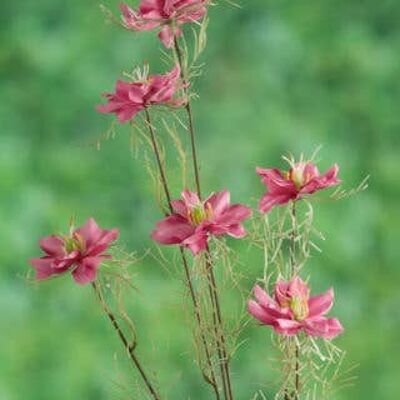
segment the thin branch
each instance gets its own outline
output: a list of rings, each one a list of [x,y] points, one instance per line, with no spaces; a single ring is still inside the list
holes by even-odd
[[[159,395],[145,372],[143,367],[141,363],[135,353],[135,349],[137,344],[136,340],[130,343],[123,332],[116,318],[104,299],[100,288],[96,282],[92,282],[92,286],[99,301],[104,311],[108,317],[113,327],[124,346],[127,351],[129,357],[132,362],[139,372],[147,388],[151,395],[154,400],[159,400],[161,399]]]
[[[211,355],[206,338],[202,330],[202,320],[199,306],[192,281],[186,256],[183,249],[179,248],[185,275],[186,283],[189,289],[190,296],[193,304],[196,321],[199,327],[202,344],[203,345],[207,363],[210,370],[211,378],[202,373],[205,379],[213,388],[217,400],[220,400],[219,391],[212,363],[211,359]],[[161,159],[159,147],[158,146],[154,128],[152,124],[149,111],[145,109],[146,122],[149,129],[151,141],[157,164],[164,192],[170,213],[173,212],[171,196],[164,166]]]
[[[174,46],[179,64],[181,71],[181,77],[184,85],[184,89],[187,100],[185,107],[187,113],[189,125],[189,131],[193,164],[194,176],[195,176],[196,190],[199,197],[201,200],[201,193],[200,178],[199,167],[197,159],[196,141],[193,116],[190,99],[188,87],[188,82],[185,75],[185,66],[183,60],[183,56],[182,51],[179,45],[179,42],[175,34],[174,37]]]

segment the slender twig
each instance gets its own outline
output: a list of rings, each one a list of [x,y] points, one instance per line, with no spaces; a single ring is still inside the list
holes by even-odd
[[[296,246],[297,226],[296,203],[297,202],[293,201],[290,206],[290,211],[292,223],[291,243],[290,250],[290,256],[291,260],[290,264],[291,278],[292,279],[296,273],[297,266],[296,255]],[[295,350],[294,381],[295,379],[294,388],[294,400],[299,400],[300,388],[300,347],[299,343],[295,342]]]
[[[296,213],[296,203],[294,200],[290,205],[290,211],[292,226],[290,246],[290,278],[291,278],[295,275],[297,262],[296,261],[296,238],[297,234]]]
[[[296,343],[295,346],[295,400],[299,400],[300,388],[300,351],[299,344]]]
[[[139,372],[147,388],[151,395],[154,400],[159,400],[161,399],[145,372],[143,367],[135,353],[136,342],[130,343],[123,332],[116,318],[111,310],[105,301],[102,295],[101,290],[96,282],[92,282],[92,286],[98,299],[101,304],[104,311],[108,317],[113,327],[124,346],[127,351],[129,357]]]
[[[209,277],[210,295],[212,299],[212,303],[214,307],[216,318],[215,322],[219,325],[215,329],[218,333],[217,338],[220,343],[221,348],[221,352],[222,358],[220,358],[221,365],[223,370],[222,376],[225,377],[225,384],[227,389],[228,399],[233,400],[233,393],[230,375],[229,358],[227,353],[226,344],[226,340],[224,334],[224,329],[221,310],[218,293],[218,290],[212,263],[211,253],[209,249],[207,249],[206,257],[207,263],[207,270]]]
[[[229,394],[226,375],[226,370],[223,361],[225,358],[223,351],[224,345],[223,347],[223,342],[221,339],[221,334],[219,330],[218,324],[217,309],[215,301],[215,297],[214,292],[216,291],[209,269],[213,267],[207,261],[207,274],[209,294],[211,302],[213,318],[213,326],[216,343],[217,350],[220,369],[222,383],[223,385],[223,390],[225,399],[229,399]]]
[[[165,194],[169,209],[171,213],[173,212],[172,201],[168,185],[164,167],[161,158],[159,147],[156,139],[155,130],[152,124],[149,111],[145,109],[146,122],[148,126],[150,134],[150,137],[153,149],[156,159],[163,189]]]
[[[185,67],[183,62],[183,58],[182,51],[180,47],[179,42],[175,34],[174,36],[174,46],[178,60],[181,72],[181,77],[183,82],[184,90],[187,101],[185,107],[188,117],[189,127],[189,131],[193,164],[194,176],[195,176],[196,190],[200,199],[201,197],[201,191],[200,180],[199,165],[197,160],[196,141],[193,114],[191,106],[190,96],[188,88],[188,82],[184,71]]]
[[[232,387],[230,379],[229,362],[226,349],[226,344],[223,329],[222,318],[215,278],[210,257],[210,253],[208,253],[207,258],[209,259],[210,265],[208,269],[209,292],[214,310],[214,330],[216,333],[216,340],[221,343],[217,345],[217,349],[221,367],[221,377],[223,385],[224,393],[226,399],[233,400],[233,396]],[[183,82],[184,90],[187,101],[185,108],[188,116],[189,128],[189,132],[196,189],[199,199],[201,199],[201,192],[199,166],[197,159],[196,142],[193,115],[191,105],[188,81],[185,75],[185,68],[182,51],[179,44],[178,38],[174,34],[174,47],[181,71],[181,78]]]
[[[203,325],[199,306],[192,281],[186,256],[183,249],[180,247],[180,252],[185,275],[186,283],[189,289],[191,299],[193,304],[195,316],[199,328],[202,344],[203,345],[207,363],[210,370],[211,378],[203,374],[207,382],[213,387],[216,399],[220,400],[219,391],[212,363],[210,350],[205,336],[201,329]],[[164,166],[162,162],[160,152],[157,141],[154,127],[153,127],[149,111],[145,109],[146,122],[149,129],[151,141],[157,164],[164,192],[170,213],[173,213],[172,201]]]

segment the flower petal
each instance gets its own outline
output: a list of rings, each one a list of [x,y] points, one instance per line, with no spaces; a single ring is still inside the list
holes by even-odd
[[[84,240],[87,248],[89,248],[100,239],[101,236],[103,231],[97,224],[94,218],[89,218],[85,224],[83,226],[76,230],[76,233],[80,235]]]
[[[278,194],[285,194],[294,193],[297,191],[292,181],[288,180],[283,177],[282,173],[279,169],[273,168],[275,169],[267,169],[256,167],[256,173],[262,177],[262,181],[267,187],[269,192],[272,192]]]
[[[232,224],[239,223],[246,219],[247,219],[252,215],[252,211],[249,207],[239,204],[235,204],[226,209],[220,216],[216,218],[216,221],[218,221],[218,223],[225,224]]]
[[[54,256],[60,256],[64,254],[64,241],[60,236],[54,235],[53,235],[43,238],[39,241],[39,245],[43,251],[49,255]]]
[[[327,335],[324,337],[327,339],[332,339],[341,334],[344,332],[344,329],[342,325],[338,319],[334,318],[329,318],[328,320],[328,324],[329,326]]]
[[[216,217],[220,216],[223,213],[229,208],[230,202],[230,192],[226,190],[220,192],[218,192],[210,196],[205,202],[206,208],[208,204],[210,205],[214,215]]]
[[[169,49],[173,47],[174,43],[174,33],[172,27],[168,25],[164,25],[160,31],[158,35],[159,38],[166,48]],[[179,29],[180,33],[178,33],[178,29],[175,30],[177,36],[180,36],[181,32]]]
[[[266,213],[270,211],[274,206],[278,205],[282,205],[288,203],[291,199],[295,198],[291,195],[287,194],[281,194],[277,195],[272,193],[266,193],[261,199],[259,203],[259,211],[262,213]]]
[[[309,308],[309,317],[313,317],[320,316],[324,315],[329,312],[333,305],[334,297],[334,293],[333,288],[331,288],[324,293],[317,296],[310,297],[308,304]]]
[[[238,239],[242,238],[246,236],[246,231],[244,227],[240,224],[233,224],[235,225],[230,225],[227,231],[227,234],[232,237]]]
[[[279,278],[275,286],[275,299],[280,306],[285,308],[289,306],[287,304],[290,299],[288,294],[288,290],[290,282],[287,282]]]
[[[185,202],[182,200],[173,200],[172,202],[171,200],[171,205],[174,212],[174,213],[186,218],[188,213],[188,211]]]
[[[183,241],[183,245],[187,247],[192,251],[193,255],[197,255],[201,252],[207,250],[208,236],[205,231],[199,231],[194,234]]]
[[[317,176],[312,179],[302,188],[300,192],[306,194],[311,194],[319,190],[320,190],[337,185],[341,182],[337,177],[338,172],[340,167],[336,164],[328,170],[324,175]]]
[[[144,0],[141,5],[140,9],[138,13],[131,9],[127,4],[123,3],[120,4],[120,9],[122,13],[121,17],[123,24],[127,29],[131,29],[135,30],[140,31],[150,30],[160,25],[160,21],[157,20],[161,18],[160,14],[155,15],[154,18],[146,20],[146,15],[144,15],[146,12],[153,11],[153,7],[146,10],[146,7],[142,7],[146,0]]]
[[[306,181],[307,181],[316,177],[319,177],[320,175],[319,171],[316,165],[312,163],[308,162],[304,167],[303,172],[303,176]]]
[[[151,235],[152,239],[159,243],[168,245],[173,244],[180,244],[186,239],[192,235],[195,231],[195,227],[189,224],[187,220],[181,216],[177,215],[172,215],[160,221],[156,224],[156,228]]]
[[[262,288],[256,285],[253,290],[255,296],[261,307],[263,307],[268,314],[272,317],[278,319],[278,318],[285,319],[292,319],[292,315],[289,309],[285,308],[280,308],[276,301],[269,296]]]
[[[104,259],[103,257],[85,257],[77,266],[72,273],[73,278],[75,282],[81,285],[85,285],[92,282],[96,279],[97,270],[99,266]]]
[[[292,336],[297,334],[302,328],[301,324],[297,321],[289,319],[276,319],[275,321],[274,328],[277,333],[282,334],[286,336]]]
[[[343,332],[343,328],[339,321],[335,318],[315,317],[317,318],[309,318],[303,321],[304,329],[307,334],[311,336],[322,337],[326,339],[331,339],[337,336]]]
[[[261,306],[266,307],[275,306],[276,304],[274,300],[267,294],[267,292],[262,289],[259,285],[255,285],[253,289],[254,295]]]
[[[306,283],[298,276],[295,276],[289,284],[288,291],[289,296],[292,298],[297,297],[306,300],[308,300],[310,292],[310,290]]]
[[[249,300],[248,303],[248,312],[255,318],[263,324],[268,325],[274,325],[276,319],[272,316],[262,307],[256,302],[253,300]]]
[[[118,239],[119,234],[119,230],[117,229],[112,229],[110,230],[102,230],[102,232],[100,238],[94,243],[92,243],[90,247],[86,249],[86,251],[85,255],[88,256],[96,256],[102,253],[110,247],[111,243]]]
[[[198,206],[202,203],[201,202],[196,192],[192,192],[188,190],[184,190],[181,195],[185,203],[187,208],[190,209]]]
[[[36,271],[36,277],[35,275],[36,280],[43,280],[48,278],[52,276],[54,273],[52,266],[53,259],[44,257],[45,258],[35,258],[30,261],[32,266],[33,266]]]

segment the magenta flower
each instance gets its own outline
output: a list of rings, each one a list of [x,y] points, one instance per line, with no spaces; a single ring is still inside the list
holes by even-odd
[[[297,276],[289,282],[279,280],[276,285],[274,299],[257,285],[254,288],[254,294],[257,301],[250,300],[248,303],[248,310],[251,315],[263,324],[272,326],[277,333],[287,336],[297,335],[302,329],[307,335],[322,337],[326,339],[332,339],[343,332],[343,328],[340,322],[335,318],[328,318],[324,315],[329,312],[333,305],[334,293],[332,288],[326,292],[318,296],[310,297],[310,291],[308,286]]]
[[[321,175],[315,165],[311,163],[300,162],[292,165],[288,172],[284,172],[277,169],[269,169],[257,168],[256,171],[262,178],[262,182],[267,186],[268,191],[261,199],[259,203],[259,209],[261,213],[266,213],[275,206],[285,204],[292,200],[295,201],[301,199],[304,195],[311,194],[317,191],[339,184],[340,180],[336,177],[340,168],[336,164],[328,170],[325,174]]]
[[[103,253],[109,248],[110,244],[118,238],[119,233],[117,229],[108,230],[104,230],[99,227],[94,219],[90,218],[81,228],[71,231],[68,236],[52,235],[44,238],[40,240],[39,244],[41,248],[46,254],[40,258],[35,258],[31,260],[31,264],[36,269],[36,280],[42,280],[69,272],[71,272],[76,283],[84,285],[94,281],[96,277],[97,269],[104,259],[111,259],[110,255]]]
[[[245,236],[246,232],[240,222],[250,217],[252,213],[251,209],[243,205],[238,204],[230,205],[230,194],[227,190],[213,194],[202,203],[196,193],[185,190],[182,194],[183,200],[176,200],[172,202],[174,213],[157,223],[156,229],[152,232],[152,237],[156,242],[167,245],[173,245],[177,244],[189,248],[192,252],[195,255],[206,249],[208,241],[210,235],[219,236],[226,234],[235,238],[241,238]]]
[[[142,0],[137,11],[132,10],[127,4],[121,2],[120,7],[122,14],[123,25],[128,29],[139,31],[151,30],[157,28],[161,28],[158,36],[166,48],[171,48],[174,43],[174,36],[179,37],[182,33],[180,26],[186,23],[190,23],[202,19],[207,11],[206,6],[209,0]]]
[[[153,105],[168,105],[174,107],[178,107],[182,105],[187,101],[183,98],[178,99],[173,97],[183,86],[180,82],[180,68],[177,64],[172,71],[164,75],[151,75],[144,79],[136,82],[127,82],[120,80],[116,83],[115,93],[106,93],[102,95],[108,99],[108,104],[97,106],[97,110],[102,113],[115,113],[121,123],[127,122],[131,119],[139,112]]]

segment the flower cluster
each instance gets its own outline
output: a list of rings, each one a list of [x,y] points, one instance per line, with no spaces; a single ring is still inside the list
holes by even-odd
[[[242,204],[231,204],[229,190],[214,192],[205,199],[201,199],[199,173],[193,127],[193,118],[190,103],[191,96],[189,78],[193,69],[185,63],[187,54],[182,54],[179,45],[185,24],[199,22],[205,17],[210,0],[141,0],[136,11],[123,2],[120,6],[122,23],[129,30],[139,31],[158,30],[158,36],[166,48],[171,49],[173,59],[178,61],[166,74],[153,75],[137,73],[131,80],[117,80],[114,92],[102,94],[108,102],[97,106],[99,113],[114,114],[121,124],[131,121],[140,113],[144,112],[150,136],[149,141],[155,156],[160,180],[170,212],[155,225],[150,237],[158,244],[179,246],[201,340],[209,372],[202,371],[205,378],[213,387],[218,400],[223,390],[226,400],[233,399],[228,366],[229,358],[225,339],[214,271],[212,242],[225,235],[238,239],[246,237],[244,222],[253,215],[252,208]],[[333,306],[334,293],[332,288],[320,295],[310,297],[310,287],[300,277],[295,258],[296,248],[296,218],[295,205],[301,200],[319,191],[339,184],[338,165],[334,165],[322,175],[315,164],[301,160],[299,162],[289,161],[290,167],[286,172],[276,168],[259,168],[255,170],[268,190],[259,201],[258,209],[261,214],[269,213],[276,207],[286,205],[291,207],[293,227],[289,234],[283,240],[291,240],[290,257],[290,276],[279,277],[272,297],[257,284],[253,289],[255,300],[248,300],[248,312],[263,325],[270,326],[278,334],[287,337],[303,334],[330,340],[342,333],[344,329],[338,319],[326,316]],[[32,259],[31,263],[36,272],[36,280],[42,280],[70,273],[76,283],[83,285],[91,283],[107,315],[133,362],[138,369],[153,399],[161,400],[133,352],[135,346],[127,346],[128,341],[116,318],[104,301],[96,279],[99,266],[112,256],[107,251],[120,234],[117,229],[101,229],[92,217],[82,227],[76,229],[72,227],[68,235],[51,235],[40,240],[39,245],[45,255]],[[171,200],[172,190],[168,187],[162,150],[161,139],[156,136],[157,129],[152,126],[150,108],[161,106],[178,108],[185,106],[189,125],[181,124],[188,132],[191,146],[194,175],[197,191],[183,190],[180,199]],[[208,324],[203,322],[201,314],[209,312],[196,297],[197,285],[192,283],[188,265],[185,255],[188,249],[194,257],[207,252],[207,274],[210,313],[205,321],[211,320],[214,343],[210,345],[209,337],[203,333]],[[296,384],[294,395],[284,387],[285,398],[299,398],[300,384],[299,361],[300,349],[296,348],[295,376]],[[217,349],[221,373],[216,377],[213,364],[215,355],[210,355],[210,348]],[[283,225],[287,224],[287,219],[283,219]]]
[[[226,190],[212,194],[203,202],[195,192],[184,190],[181,199],[171,201],[173,213],[157,223],[151,237],[156,243],[167,245],[178,245],[189,249],[195,255],[207,250],[210,237],[228,235],[234,238],[243,238],[247,233],[242,223],[252,215],[252,209],[242,204],[230,205],[230,192]],[[333,289],[320,296],[310,297],[309,287],[296,275],[290,282],[279,280],[276,285],[274,299],[258,286],[253,289],[257,301],[248,301],[248,312],[264,325],[272,326],[277,333],[290,336],[302,331],[311,336],[320,336],[327,339],[332,339],[344,330],[337,319],[324,317],[333,305]],[[72,230],[68,236],[53,235],[40,240],[40,247],[47,254],[40,258],[35,258],[31,262],[36,271],[36,278],[40,280],[70,272],[77,283],[86,284],[95,280],[97,268],[104,259],[111,258],[105,252],[118,235],[118,229],[106,230],[99,228],[94,219],[90,218],[82,228]],[[267,169],[257,168],[257,173],[262,176],[263,182],[269,190],[260,201],[259,210],[264,213],[269,211],[275,206],[299,200],[306,194],[311,194],[319,190],[338,184],[338,166],[334,165],[324,176],[319,174],[317,167],[311,163],[295,163],[287,173],[276,169]],[[166,99],[171,97],[171,92],[158,93],[153,95]],[[124,119],[119,115],[120,120]]]

